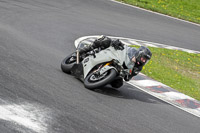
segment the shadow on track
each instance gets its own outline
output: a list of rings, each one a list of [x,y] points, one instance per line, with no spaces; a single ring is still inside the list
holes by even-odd
[[[110,96],[118,98],[128,99],[132,99],[144,102],[157,104],[160,103],[166,103],[162,101],[138,89],[137,88],[130,85],[126,83],[123,86],[118,89],[113,88],[109,85],[106,86],[101,88],[95,89],[93,91],[101,94]]]
[[[142,91],[135,87],[128,84],[129,83],[124,83],[124,85],[122,87],[118,88],[117,89],[112,87],[109,85],[107,85],[103,87],[95,89],[90,90],[89,88],[88,90],[105,95],[114,97],[118,98],[127,99],[131,100],[129,99],[137,100],[143,102],[156,104],[163,103],[167,104],[166,103],[160,100],[155,97],[154,97],[147,93]],[[79,82],[82,83],[83,85],[83,83],[80,79],[76,79],[78,83]]]

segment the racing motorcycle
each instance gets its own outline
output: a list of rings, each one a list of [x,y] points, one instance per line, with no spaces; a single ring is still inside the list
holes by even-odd
[[[93,50],[83,54],[79,54],[79,49],[87,45],[92,45],[85,43],[80,42],[77,44],[75,44],[76,48],[76,51],[72,53],[65,58],[63,60],[61,63],[61,67],[62,71],[68,74],[70,74],[74,76],[83,82],[85,87],[89,89],[93,89],[105,86],[106,85],[117,79],[122,78],[122,79],[129,73],[128,70],[123,68],[122,63],[123,65],[123,60],[121,55],[126,54],[122,52],[124,51],[119,50],[117,51],[112,47],[107,48],[103,50],[101,48],[97,48]]]

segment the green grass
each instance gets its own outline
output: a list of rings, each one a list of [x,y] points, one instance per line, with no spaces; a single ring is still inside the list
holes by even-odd
[[[190,21],[197,23],[200,23],[200,0],[116,0],[118,1],[134,5],[140,7],[150,10],[158,12],[165,14],[182,19]]]
[[[149,48],[152,52],[152,58],[143,68],[142,73],[143,73],[148,76],[169,86],[177,90],[198,100],[200,100],[200,54],[193,54],[181,51],[176,50],[172,50],[160,48],[155,48],[149,47]]]

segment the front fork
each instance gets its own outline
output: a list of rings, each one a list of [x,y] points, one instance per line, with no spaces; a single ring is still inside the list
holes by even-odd
[[[76,50],[77,58],[77,62],[75,63],[79,64],[80,60],[79,54],[80,56],[79,51],[80,50]]]

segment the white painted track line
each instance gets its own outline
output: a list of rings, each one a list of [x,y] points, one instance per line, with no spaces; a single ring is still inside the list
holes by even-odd
[[[148,12],[162,16],[163,16],[174,19],[180,21],[184,22],[198,26],[200,26],[200,24],[199,24],[192,22],[177,18],[167,15],[156,12],[142,8],[132,5],[131,5],[124,3],[114,0],[110,0],[110,1],[120,4],[131,7],[142,10]]]

